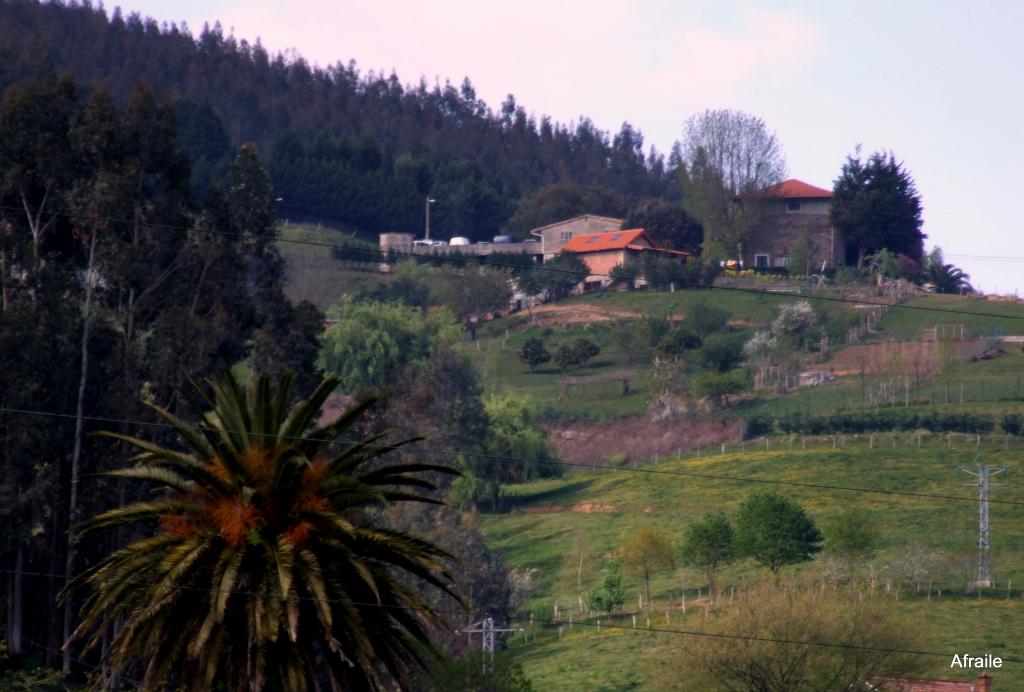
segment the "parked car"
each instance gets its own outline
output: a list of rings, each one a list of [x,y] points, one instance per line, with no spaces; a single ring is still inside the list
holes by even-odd
[[[446,241],[441,240],[431,239],[418,239],[413,241],[413,246],[424,247],[430,247],[443,245],[447,245]]]
[[[454,246],[466,246],[471,244],[470,240],[465,237],[454,237],[449,240],[449,245]]]
[[[493,238],[493,244],[508,244],[515,243],[516,239],[512,236],[508,235],[498,235]]]

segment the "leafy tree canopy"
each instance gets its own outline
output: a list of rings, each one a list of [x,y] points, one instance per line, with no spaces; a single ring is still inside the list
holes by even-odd
[[[813,522],[799,505],[778,493],[770,492],[757,492],[747,497],[737,511],[735,527],[737,554],[749,557],[774,572],[787,565],[810,560],[821,550],[822,535]]]
[[[723,512],[709,514],[688,526],[685,531],[680,553],[682,560],[686,565],[705,570],[712,593],[717,594],[717,572],[720,567],[732,563],[736,557],[733,527]]]
[[[850,260],[856,259],[858,268],[862,266],[866,256],[884,248],[893,253],[901,253],[918,262],[923,256],[922,207],[921,200],[914,181],[902,162],[898,162],[891,152],[875,152],[863,161],[858,147],[854,155],[849,156],[834,184],[833,196],[830,212],[831,222],[847,244]]]
[[[397,374],[408,368],[414,373],[420,371],[441,346],[456,344],[463,339],[462,332],[450,311],[444,309],[429,313],[397,303],[372,303],[345,298],[327,311],[327,319],[334,322],[323,333],[317,365],[321,370],[337,375],[342,389],[350,393],[386,388]]]
[[[643,228],[659,247],[688,251],[697,254],[701,251],[704,233],[700,223],[690,216],[681,204],[656,199],[645,200],[631,207],[624,221],[624,229]]]
[[[521,199],[515,213],[509,220],[506,226],[508,232],[524,237],[533,229],[552,223],[584,214],[595,214],[604,216],[621,217],[625,214],[627,206],[626,199],[619,193],[606,187],[582,185],[574,182],[563,181],[542,187]]]

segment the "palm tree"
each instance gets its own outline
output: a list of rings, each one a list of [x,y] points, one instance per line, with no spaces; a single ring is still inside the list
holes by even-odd
[[[105,475],[150,482],[155,488],[152,498],[102,513],[82,525],[84,530],[156,524],[157,530],[115,552],[80,577],[71,589],[88,591],[74,639],[85,639],[87,651],[113,631],[107,664],[119,672],[140,661],[143,689],[209,690],[216,680],[232,690],[265,690],[342,689],[406,688],[433,653],[427,633],[438,620],[417,590],[417,579],[452,595],[451,556],[425,540],[375,524],[370,511],[398,501],[438,502],[423,494],[435,486],[418,475],[425,472],[456,473],[449,467],[425,463],[388,463],[380,459],[396,446],[378,443],[387,433],[357,441],[342,439],[372,403],[366,402],[331,423],[317,427],[314,419],[338,380],[328,376],[308,399],[288,409],[294,377],[285,374],[275,391],[267,377],[241,385],[226,371],[208,383],[209,391],[193,381],[199,397],[186,397],[203,423],[194,426],[156,406],[151,407],[178,433],[186,449],[178,452],[126,434],[102,433],[140,449],[134,465]]]
[[[969,280],[970,276],[954,265],[930,262],[927,271],[927,281],[935,286],[935,291],[939,293],[951,293],[974,292]]]

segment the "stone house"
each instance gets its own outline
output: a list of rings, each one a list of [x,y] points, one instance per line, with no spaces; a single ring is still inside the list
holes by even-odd
[[[743,250],[743,265],[748,268],[787,268],[798,274],[820,272],[823,267],[834,267],[844,262],[845,246],[832,226],[829,217],[832,192],[795,179],[790,179],[764,189],[758,195],[765,205],[764,219],[753,234],[754,239]],[[796,247],[806,243],[806,266],[790,267],[790,257]]]
[[[615,267],[624,265],[628,259],[641,256],[646,253],[651,253],[685,262],[690,253],[682,251],[658,248],[643,229],[628,230],[575,235],[561,246],[562,251],[579,254],[591,273],[584,282],[584,291],[609,285],[612,281],[609,275]]]
[[[578,235],[601,233],[621,230],[624,220],[619,218],[601,216],[592,214],[585,214],[579,216],[550,224],[530,230],[530,234],[541,239],[541,252],[545,261],[549,260],[562,249],[564,245]]]

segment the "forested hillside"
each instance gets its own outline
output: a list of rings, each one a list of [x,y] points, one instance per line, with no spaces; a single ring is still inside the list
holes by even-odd
[[[511,95],[495,110],[478,98],[468,78],[460,84],[402,83],[417,76],[361,72],[353,61],[315,68],[301,58],[269,53],[261,44],[226,36],[219,26],[205,27],[195,36],[185,27],[85,4],[10,0],[0,3],[0,91],[22,80],[70,71],[78,84],[105,83],[115,98],[122,101],[141,79],[157,93],[173,97],[183,148],[191,160],[194,189],[201,190],[224,171],[234,151],[241,143],[254,142],[271,174],[283,216],[323,219],[373,232],[384,230],[418,231],[422,228],[424,196],[439,200],[431,214],[441,232],[483,239],[503,229],[522,233],[539,213],[520,204],[529,193],[560,182],[552,193],[525,204],[560,213],[583,211],[626,214],[642,199],[663,198],[678,202],[675,167],[652,149],[645,153],[642,134],[627,123],[612,137],[584,117],[568,126],[532,114]]]

